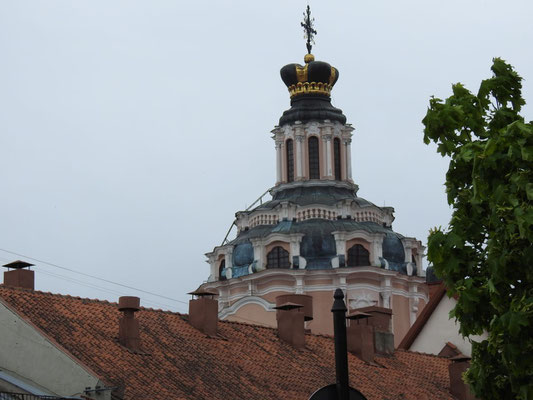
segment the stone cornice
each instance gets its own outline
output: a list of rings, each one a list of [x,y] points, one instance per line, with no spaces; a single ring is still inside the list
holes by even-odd
[[[278,192],[282,190],[295,188],[300,187],[317,187],[330,186],[342,188],[346,188],[354,190],[357,192],[359,186],[350,182],[345,181],[319,180],[309,180],[307,181],[300,181],[280,184],[270,189],[271,196]]]

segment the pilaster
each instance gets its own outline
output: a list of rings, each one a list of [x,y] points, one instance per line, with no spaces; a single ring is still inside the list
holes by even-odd
[[[232,269],[231,267],[233,266],[232,259],[233,247],[230,246],[225,249],[224,255],[225,259],[226,276],[227,280],[232,278]]]
[[[305,135],[303,127],[297,125],[295,128],[296,153],[295,155],[296,169],[296,180],[300,180],[304,179],[304,156],[302,147],[304,144],[305,139]]]

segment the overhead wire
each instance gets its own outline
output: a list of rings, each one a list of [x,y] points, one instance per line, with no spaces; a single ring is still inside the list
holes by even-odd
[[[40,271],[41,274],[50,276],[70,282],[83,286],[91,288],[107,293],[120,296],[122,295],[126,295],[126,293],[122,292],[115,291],[115,290],[96,285],[89,283],[70,277],[62,275],[47,271]],[[161,306],[169,309],[174,308],[167,304],[157,302],[150,300],[143,299],[142,302],[154,305],[161,307]]]
[[[82,272],[53,263],[32,257],[28,256],[24,254],[0,248],[0,251],[27,259],[36,262],[64,270],[94,279],[143,293],[173,301],[187,305],[187,302],[161,295],[131,286],[123,284]],[[70,277],[44,270],[39,273],[72,282],[84,286],[92,288],[115,295],[124,295],[124,293],[83,281]],[[239,316],[238,320],[266,327],[270,327],[264,323],[240,316]],[[143,302],[165,307],[172,308],[170,305],[149,300],[143,300]],[[6,261],[10,260],[0,256],[0,258]]]
[[[67,271],[74,273],[97,280],[118,286],[157,297],[172,301],[183,304],[188,305],[188,303],[184,301],[176,299],[138,288],[128,285],[113,281],[93,275],[82,272],[53,263],[49,262],[29,256],[16,252],[1,248],[0,247],[0,251],[10,254],[25,258],[29,260]]]

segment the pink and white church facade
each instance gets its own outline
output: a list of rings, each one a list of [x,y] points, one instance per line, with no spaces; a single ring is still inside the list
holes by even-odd
[[[315,61],[313,54],[306,54],[304,65],[290,64],[281,69],[281,76],[290,93],[291,107],[283,113],[278,124],[272,131],[276,152],[276,183],[270,190],[273,199],[252,209],[236,212],[237,237],[206,254],[210,268],[209,280],[201,286],[201,290],[218,293],[220,318],[276,326],[275,297],[285,294],[305,294],[313,299],[313,319],[305,323],[313,333],[332,334],[331,299],[336,288],[344,289],[349,309],[374,306],[392,309],[392,327],[397,345],[428,301],[428,291],[422,266],[423,246],[417,239],[401,235],[393,231],[394,211],[393,207],[380,207],[356,195],[359,187],[352,180],[351,159],[351,145],[354,128],[348,124],[342,111],[332,106],[329,96],[339,76],[338,70],[325,62]]]

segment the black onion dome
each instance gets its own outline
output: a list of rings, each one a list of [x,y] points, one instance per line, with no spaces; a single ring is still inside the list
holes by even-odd
[[[331,105],[330,96],[331,91],[338,79],[339,75],[338,70],[326,62],[320,61],[314,61],[314,56],[308,53],[305,58],[306,63],[304,66],[294,63],[286,65],[279,71],[282,79],[289,91],[291,99],[291,108],[285,111],[279,121],[279,126],[297,121],[306,122],[312,120],[317,120],[321,121],[326,120],[337,121],[345,125],[346,119],[341,110],[336,108]]]
[[[288,88],[299,83],[321,83],[333,87],[337,81],[339,75],[338,70],[331,66],[329,63],[321,61],[311,61],[304,66],[294,63],[286,65],[280,70],[280,74],[283,81]]]

